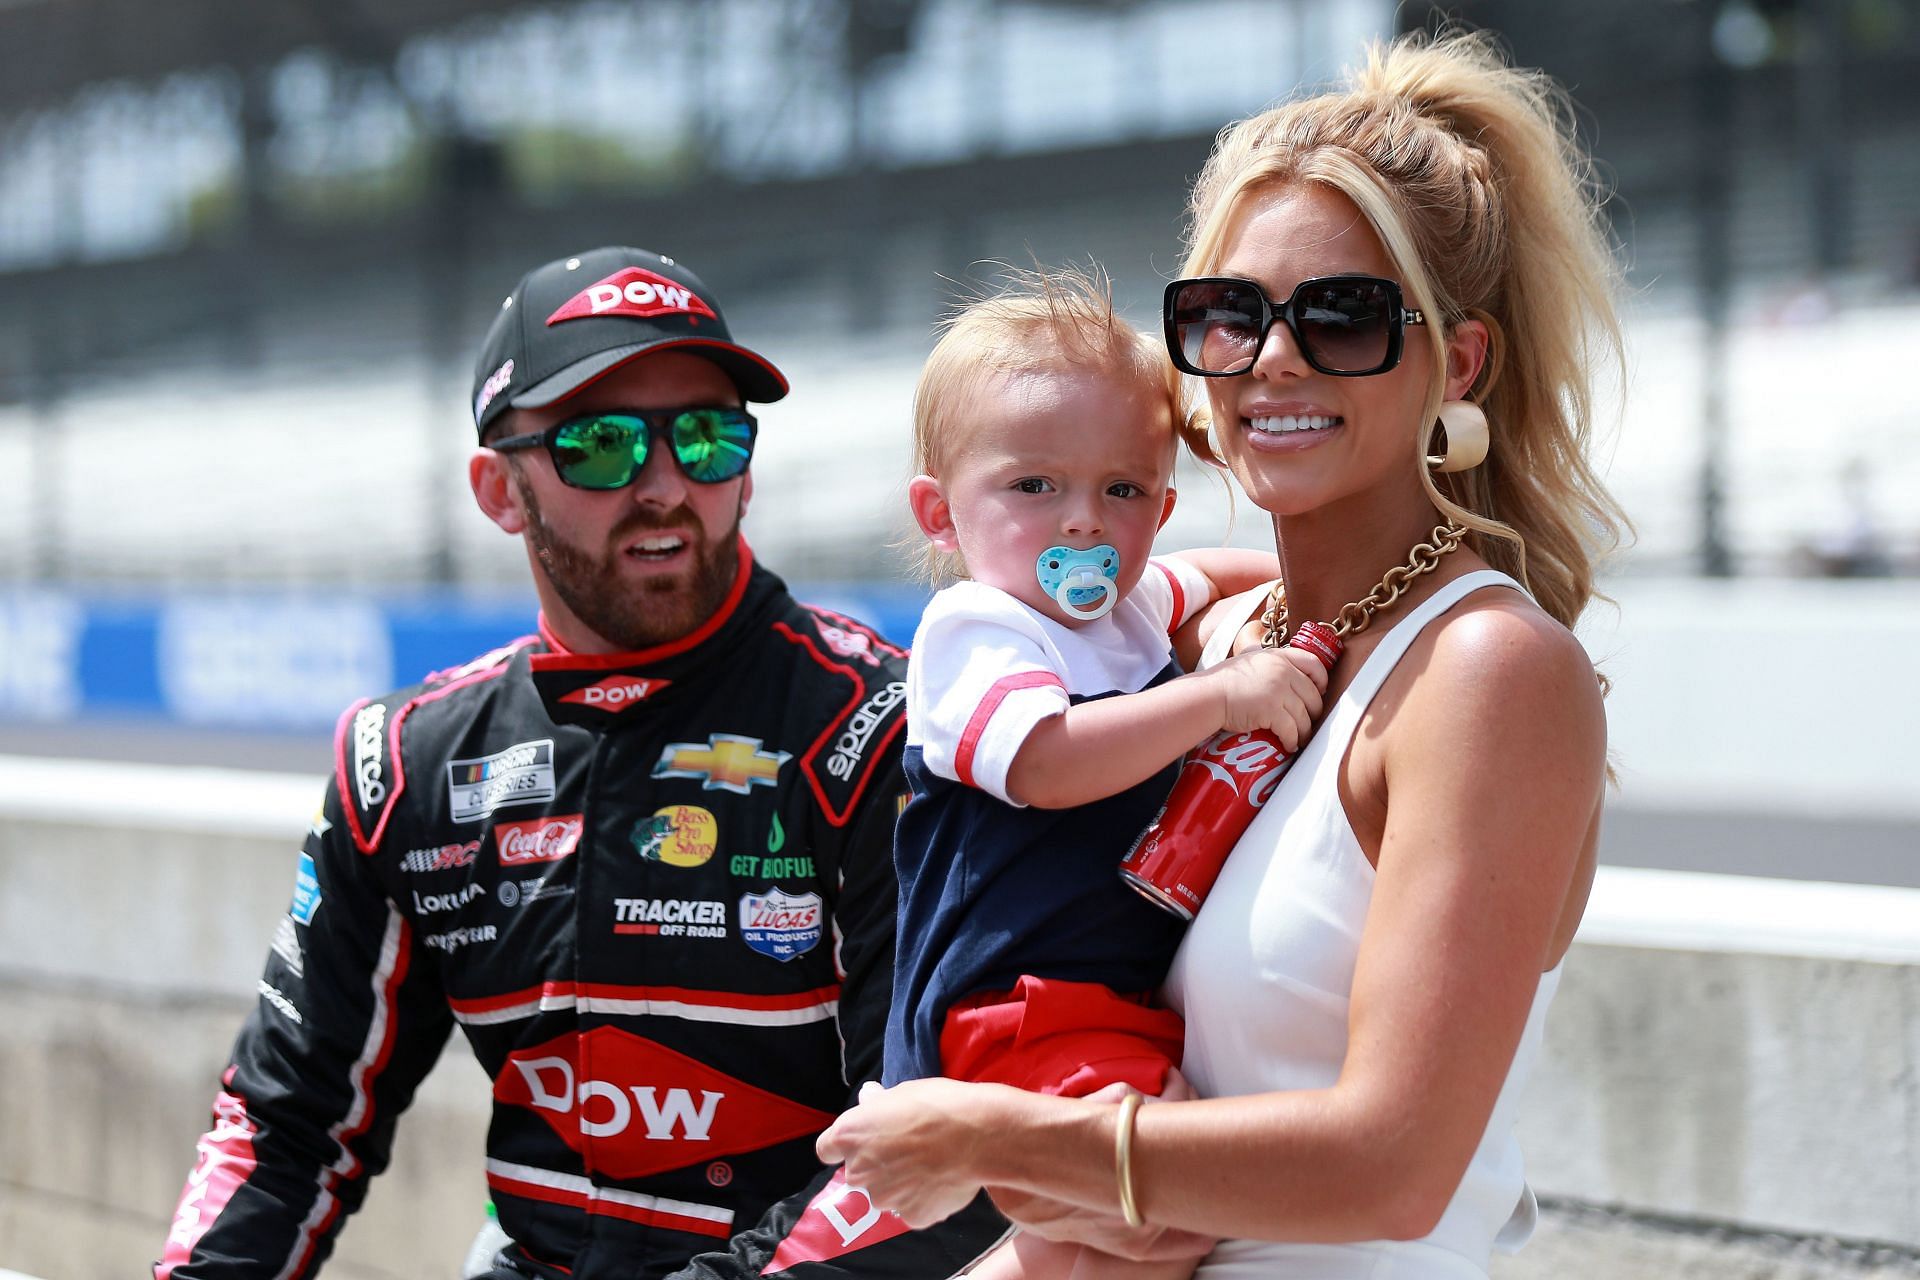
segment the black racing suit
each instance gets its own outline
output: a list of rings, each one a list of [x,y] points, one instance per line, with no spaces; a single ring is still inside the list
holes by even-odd
[[[515,1243],[502,1262],[533,1276],[943,1278],[993,1241],[1003,1225],[985,1201],[932,1231],[910,1233],[816,1161],[812,1139],[879,1069],[891,977],[896,903],[891,837],[901,798],[905,656],[854,621],[795,602],[777,577],[754,566],[743,542],[740,574],[720,612],[690,637],[641,653],[589,657],[565,652],[543,631],[401,692],[350,707],[337,730],[335,772],[304,848],[293,903],[268,958],[259,1002],[241,1032],[157,1272],[158,1277],[309,1276],[330,1253],[334,1233],[387,1162],[395,1123],[457,1023],[494,1083],[486,1174],[500,1223]]]

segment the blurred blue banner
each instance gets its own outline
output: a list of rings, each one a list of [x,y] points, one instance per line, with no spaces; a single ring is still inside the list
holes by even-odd
[[[199,592],[113,594],[30,588],[0,589],[0,720],[52,722],[141,719],[214,728],[299,730],[330,727],[349,702],[422,679],[532,631],[537,607],[531,596],[479,598],[452,592],[410,592],[405,595]],[[796,589],[800,598],[863,620],[897,643],[909,641],[926,596],[911,587],[817,585]]]

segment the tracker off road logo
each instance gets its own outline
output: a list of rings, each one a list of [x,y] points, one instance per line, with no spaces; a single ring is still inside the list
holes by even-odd
[[[621,315],[645,318],[668,314],[717,319],[717,314],[706,302],[688,288],[662,276],[639,267],[628,267],[585,288],[554,312],[546,321],[549,326],[568,320],[601,316]]]

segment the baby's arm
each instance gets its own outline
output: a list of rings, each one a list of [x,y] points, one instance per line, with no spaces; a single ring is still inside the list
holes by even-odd
[[[1016,802],[1042,808],[1068,808],[1101,799],[1145,780],[1219,730],[1271,729],[1291,752],[1308,736],[1326,684],[1326,669],[1307,653],[1283,648],[1245,653],[1204,671],[1187,674],[1140,692],[1080,703],[1036,723],[1016,753],[1007,773],[1007,792]]]

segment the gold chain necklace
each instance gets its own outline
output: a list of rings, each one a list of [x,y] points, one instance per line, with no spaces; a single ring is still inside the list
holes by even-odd
[[[1391,607],[1408,590],[1415,579],[1434,570],[1443,556],[1459,548],[1466,535],[1466,529],[1458,524],[1446,523],[1436,526],[1427,542],[1417,543],[1412,549],[1406,563],[1389,569],[1378,584],[1365,596],[1342,607],[1332,623],[1334,633],[1344,639],[1365,629],[1378,611]],[[1263,648],[1276,648],[1285,642],[1288,626],[1284,583],[1276,580],[1260,619]]]

